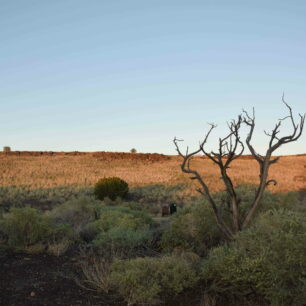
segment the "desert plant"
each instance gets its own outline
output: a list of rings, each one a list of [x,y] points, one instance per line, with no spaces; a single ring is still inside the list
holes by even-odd
[[[93,241],[92,245],[97,248],[106,251],[112,251],[123,254],[126,256],[133,257],[138,254],[141,254],[148,249],[152,247],[153,235],[154,235],[153,231],[149,229],[143,230],[137,230],[127,229],[123,227],[117,227],[106,232],[99,233]]]
[[[72,199],[54,208],[49,214],[56,222],[61,223],[66,223],[70,224],[74,232],[79,235],[86,225],[91,222],[98,218],[98,207],[101,203],[93,198],[89,197],[81,197],[79,198]]]
[[[117,177],[110,177],[108,178],[103,178],[99,180],[96,184],[94,189],[94,193],[98,199],[102,200],[106,197],[111,198],[109,199],[114,200],[118,197],[125,198],[128,193],[129,190],[128,185],[125,181]]]
[[[164,230],[160,243],[161,246],[165,252],[170,252],[175,249],[190,250],[204,256],[211,247],[220,243],[224,239],[215,222],[213,214],[208,202],[203,203],[199,201],[192,205],[181,210],[171,218],[172,220],[169,227]]]
[[[305,260],[306,254],[306,247],[305,243],[306,235],[306,221],[305,216],[299,213],[282,209],[277,210],[271,210],[262,214],[250,228],[237,234],[236,240],[227,245],[213,249],[206,260],[204,260],[202,268],[202,276],[208,286],[210,291],[220,296],[226,296],[230,299],[251,298],[255,296],[262,297],[272,305],[304,305],[306,298],[306,264]]]
[[[46,210],[51,209],[56,206],[60,204],[64,203],[68,201],[72,198],[85,197],[89,197],[93,195],[93,188],[85,188],[78,186],[63,186],[59,187],[45,188],[31,189],[30,186],[4,186],[0,188],[0,209],[8,212],[10,207],[22,207],[29,206],[37,208],[41,210]]]
[[[272,159],[272,154],[282,145],[298,140],[302,133],[305,120],[305,115],[300,115],[300,122],[296,124],[291,108],[285,101],[283,96],[282,100],[289,111],[289,115],[278,121],[271,133],[265,132],[270,138],[268,148],[265,155],[261,155],[256,152],[251,142],[255,126],[255,116],[254,109],[252,117],[245,111],[238,117],[237,121],[233,120],[228,124],[229,132],[224,138],[220,138],[218,151],[209,153],[206,149],[206,144],[209,136],[216,125],[212,123],[210,129],[196,151],[189,153],[187,148],[186,154],[182,153],[178,145],[179,139],[174,138],[174,142],[177,152],[183,159],[181,166],[182,171],[192,175],[191,179],[196,179],[200,184],[199,192],[208,199],[213,211],[217,225],[227,239],[232,240],[236,233],[248,227],[260,205],[266,187],[271,183],[276,184],[275,179],[268,179],[269,168],[279,160],[279,157]],[[240,211],[240,200],[237,196],[234,185],[227,171],[233,161],[243,154],[245,146],[241,140],[240,133],[241,127],[243,123],[249,127],[249,132],[246,140],[246,144],[252,155],[259,164],[260,180],[257,190],[251,205],[243,216]],[[202,175],[196,170],[191,168],[190,163],[192,157],[201,152],[219,167],[222,180],[229,198],[228,208],[231,215],[231,226],[224,220],[219,207],[213,198],[206,182]],[[287,136],[279,137],[281,123],[288,118],[292,124],[293,132]]]
[[[114,260],[118,255],[114,253],[106,253],[105,251],[103,255],[93,251],[92,249],[87,250],[80,248],[79,261],[79,265],[81,269],[82,273],[82,278],[77,278],[76,280],[77,284],[83,288],[88,289],[93,289],[100,293],[109,293],[113,286],[111,279],[111,266]]]
[[[98,229],[102,231],[107,231],[116,227],[123,227],[127,229],[133,229],[133,230],[146,228],[153,224],[153,220],[149,214],[143,211],[137,210],[133,210],[126,207],[108,207],[102,206],[98,208],[99,219],[95,222]]]
[[[37,250],[38,249],[42,250],[47,249],[47,247],[50,242],[54,243],[59,241],[68,237],[72,239],[70,228],[68,224],[61,224],[57,225],[53,223],[51,218],[43,215],[37,210],[29,207],[23,208],[12,208],[10,212],[3,215],[3,218],[0,222],[0,231],[5,238],[4,243],[9,247],[17,251]]]
[[[48,242],[47,247],[47,253],[58,257],[59,256],[64,254],[69,248],[73,243],[73,240],[65,237],[64,238],[52,241],[52,240]]]
[[[170,186],[162,185],[149,185],[140,187],[136,187],[132,188],[129,194],[129,201],[133,201],[139,203],[143,210],[147,211],[152,214],[156,215],[160,215],[161,211],[162,204],[167,204],[176,203],[179,208],[183,207],[186,200],[180,193],[185,187],[185,186],[181,184],[179,185]]]
[[[93,222],[89,223],[87,227],[91,229],[91,232],[94,232],[94,236],[92,240],[92,245],[97,248],[109,251],[123,252],[129,255],[137,249],[145,247],[150,247],[150,243],[153,238],[153,228],[152,230],[153,220],[149,215],[142,211],[137,210],[137,211],[122,207],[99,207],[99,219]]]
[[[160,243],[164,251],[169,252],[176,248],[191,250],[201,255],[205,255],[210,248],[224,242],[224,238],[217,225],[209,201],[206,199],[198,198],[193,200],[191,204],[182,209],[175,215],[171,219],[170,225],[163,233]],[[302,206],[297,197],[297,193],[273,194],[269,191],[265,191],[262,198],[262,205],[259,209],[256,218],[260,213],[273,208],[282,208],[291,210],[302,211]],[[256,190],[256,186],[248,185],[241,185],[236,188],[237,197],[241,200],[240,211],[242,215],[250,208]],[[226,191],[213,193],[214,200],[220,209],[220,214],[228,224],[231,220],[231,216],[228,208],[228,204],[230,200]]]
[[[130,151],[130,153],[134,154],[138,152],[137,151],[135,148],[132,148]]]
[[[144,303],[155,304],[159,303],[167,297],[174,296],[180,293],[185,289],[193,287],[199,279],[195,270],[184,258],[175,256],[165,256],[153,258],[151,257],[138,258],[130,260],[116,260],[112,266],[112,270],[111,277],[119,292],[130,305]]]

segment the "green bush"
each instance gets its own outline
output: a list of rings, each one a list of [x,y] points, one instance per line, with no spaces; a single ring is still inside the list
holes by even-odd
[[[259,296],[263,297],[272,305],[305,305],[306,297],[306,242],[306,220],[305,216],[299,213],[282,209],[277,210],[270,210],[259,216],[254,225],[249,229],[238,234],[235,241],[228,245],[216,248],[211,251],[207,260],[203,261],[202,276],[209,286],[211,291],[218,295],[226,296],[235,300],[249,296]]]
[[[0,231],[4,238],[2,242],[10,248],[16,251],[20,251],[37,252],[45,250],[48,246],[59,242],[60,240],[71,236],[70,227],[66,224],[61,224],[57,225],[52,222],[52,219],[41,214],[38,210],[28,207],[23,208],[12,208],[10,212],[3,215],[3,219],[0,220]]]
[[[209,202],[204,197],[200,197],[190,202],[188,206],[178,211],[178,213],[172,216],[170,227],[165,230],[160,243],[165,252],[170,252],[176,248],[193,251],[201,255],[205,255],[210,248],[223,242],[223,236],[217,225]],[[255,216],[254,221],[263,213],[272,209],[284,209],[290,211],[294,211],[302,213],[306,215],[306,205],[301,201],[297,192],[289,192],[281,194],[273,194],[269,191],[265,191],[261,204]],[[240,201],[239,208],[241,216],[244,216],[247,211],[250,207],[254,198],[256,188],[251,185],[242,185],[237,187],[236,192]],[[229,201],[228,194],[224,191],[214,193],[213,197],[217,206],[219,207],[221,215],[230,225],[231,221],[231,215],[229,212]]]
[[[76,198],[66,202],[58,206],[52,210],[49,214],[57,223],[66,223],[70,224],[74,232],[79,235],[88,223],[93,221],[98,218],[98,208],[101,204],[101,202],[94,199],[90,197],[82,197],[80,198]]]
[[[99,180],[96,184],[94,188],[94,193],[98,199],[102,200],[107,197],[111,199],[111,200],[115,200],[118,197],[125,198],[127,195],[129,190],[128,185],[125,181],[117,177],[110,177],[108,178],[103,178]]]
[[[146,213],[142,211],[133,210],[123,207],[109,207],[105,206],[103,207],[99,207],[99,219],[93,222],[89,223],[86,229],[94,233],[93,241],[92,242],[93,246],[105,251],[106,252],[113,251],[121,253],[122,252],[130,255],[132,251],[133,253],[136,249],[150,246],[154,235],[152,227],[154,223],[151,217]]]
[[[236,187],[236,192],[239,203],[239,207],[240,217],[243,218],[251,206],[254,200],[256,192],[257,186],[244,184]],[[221,191],[214,194],[213,197],[223,215],[224,219],[229,221],[229,224],[231,224],[230,203],[230,199],[226,191]],[[259,208],[256,214],[257,217],[261,212],[268,210],[272,208],[278,208],[280,207],[279,203],[274,194],[266,190],[263,195]],[[240,219],[239,221],[241,222],[244,220]]]
[[[169,227],[163,232],[160,244],[165,252],[170,252],[174,249],[190,250],[199,254],[202,255],[206,254],[211,247],[220,243],[223,239],[222,234],[217,226],[212,212],[208,202],[204,199],[200,199],[191,206],[181,210],[172,217],[172,221]]]
[[[137,230],[129,229],[122,227],[116,227],[106,232],[102,232],[97,235],[93,242],[93,246],[105,252],[115,252],[115,253],[127,256],[133,256],[133,254],[137,254],[137,250],[144,250],[151,247],[152,245],[154,235],[152,230],[148,229],[144,230]]]
[[[272,209],[284,209],[293,211],[306,212],[306,207],[299,195],[299,193],[295,191],[274,194],[268,190],[265,190],[258,210],[256,216],[258,216],[262,213]],[[237,187],[236,189],[236,193],[240,201],[239,208],[242,218],[253,203],[256,190],[257,186],[244,184]],[[225,208],[224,214],[227,210],[228,195],[225,191],[219,192],[214,195],[218,204]]]
[[[174,296],[180,293],[185,289],[193,287],[199,279],[195,270],[183,257],[165,256],[164,257],[154,258],[150,257],[138,258],[130,260],[116,260],[112,266],[111,280],[117,287],[119,292],[130,305],[144,303],[155,304],[159,303],[167,298]]]
[[[98,208],[99,219],[95,223],[100,231],[107,231],[113,228],[118,227],[123,227],[127,229],[142,229],[149,226],[153,224],[152,218],[145,212],[137,210],[133,210],[125,207],[104,207],[102,206]]]

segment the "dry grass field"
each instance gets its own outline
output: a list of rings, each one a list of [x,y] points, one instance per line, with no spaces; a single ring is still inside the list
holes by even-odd
[[[155,154],[104,153],[80,153],[76,152],[68,153],[58,153],[12,152],[8,154],[0,153],[0,186],[26,186],[32,189],[72,185],[91,186],[101,177],[117,176],[127,181],[131,187],[159,184],[170,186],[180,184],[186,184],[185,193],[195,193],[196,183],[189,180],[187,175],[182,173],[180,167],[181,158],[177,156],[167,156]],[[277,164],[273,165],[270,169],[270,178],[277,179],[278,185],[268,187],[273,192],[283,192],[293,190],[306,189],[306,155],[296,155],[294,156],[282,156]],[[258,180],[258,163],[251,158],[246,157],[233,162],[232,167],[229,172],[235,184],[256,184]],[[200,157],[195,157],[191,164],[202,173],[212,191],[218,191],[224,188],[217,168],[210,160]]]

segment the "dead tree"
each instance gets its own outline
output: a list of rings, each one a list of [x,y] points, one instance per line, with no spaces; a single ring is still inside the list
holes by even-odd
[[[203,141],[199,143],[199,149],[191,153],[188,152],[188,146],[185,155],[180,149],[178,143],[180,140],[175,137],[173,140],[178,153],[183,159],[181,166],[182,172],[193,175],[189,178],[198,181],[201,186],[196,190],[207,198],[211,206],[216,221],[218,226],[228,240],[233,240],[236,233],[248,227],[261,202],[264,191],[267,186],[272,183],[276,186],[276,180],[268,178],[269,167],[278,161],[279,157],[273,158],[272,155],[281,145],[296,141],[301,135],[303,130],[305,119],[305,115],[299,114],[299,121],[297,124],[294,118],[291,107],[286,103],[283,95],[282,100],[289,112],[289,116],[279,119],[273,130],[269,133],[265,131],[265,134],[270,137],[268,148],[264,156],[257,153],[251,143],[252,138],[255,126],[255,116],[254,107],[252,115],[244,110],[238,117],[237,120],[232,120],[228,125],[229,133],[223,138],[219,138],[218,150],[209,152],[204,148],[213,129],[217,126],[214,124],[210,124],[210,128]],[[239,201],[233,183],[227,171],[233,161],[243,154],[245,146],[240,137],[240,130],[242,125],[246,125],[249,131],[245,141],[247,147],[259,165],[259,183],[257,187],[254,199],[245,215],[241,216],[239,209]],[[231,220],[230,224],[225,221],[220,208],[214,199],[205,181],[198,171],[190,167],[190,162],[193,156],[202,152],[206,156],[215,164],[219,167],[220,173],[225,186],[225,189],[228,195]],[[291,134],[281,137],[278,136],[281,125],[284,120],[290,120],[293,130]]]

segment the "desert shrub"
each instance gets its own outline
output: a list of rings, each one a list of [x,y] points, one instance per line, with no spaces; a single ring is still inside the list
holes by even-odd
[[[161,245],[167,253],[175,248],[179,248],[187,250],[191,250],[199,254],[204,255],[211,247],[215,246],[219,243],[223,242],[223,236],[217,225],[209,203],[204,197],[200,197],[190,202],[186,202],[186,207],[178,211],[179,212],[171,217],[171,224],[169,228],[164,231],[161,241]],[[272,209],[284,209],[290,211],[294,211],[306,214],[305,203],[302,203],[297,192],[289,192],[281,194],[273,194],[269,191],[265,191],[262,200],[261,204],[255,217],[254,222],[263,213]],[[237,196],[240,200],[239,209],[242,217],[251,206],[256,191],[254,186],[250,185],[239,185],[236,190]],[[213,197],[222,214],[224,219],[230,223],[231,215],[229,212],[229,201],[228,194],[224,191],[213,194]]]
[[[106,232],[102,232],[97,235],[93,242],[93,245],[98,248],[105,251],[113,250],[113,251],[124,254],[126,256],[133,256],[133,254],[136,254],[142,250],[152,247],[154,233],[151,229],[141,230],[137,230],[129,229],[122,227],[117,227]]]
[[[194,268],[183,257],[169,256],[165,256],[161,257],[146,257],[127,260],[116,260],[112,266],[112,271],[111,275],[112,281],[117,287],[119,292],[130,305],[144,303],[155,304],[159,303],[167,297],[168,298],[180,293],[185,289],[193,287],[198,282],[198,277]]]
[[[190,250],[202,255],[206,254],[211,247],[216,245],[222,241],[222,234],[217,226],[212,212],[208,202],[202,199],[192,205],[181,210],[176,214],[171,217],[172,221],[169,227],[164,232],[161,239],[160,244],[164,251],[169,252],[176,248],[187,250]]]
[[[258,218],[252,227],[238,234],[235,241],[229,244],[213,249],[210,253],[208,259],[203,262],[202,272],[202,276],[213,292],[234,299],[244,298],[247,296],[262,296],[272,305],[302,305],[306,299],[306,243],[306,217],[298,213],[283,209],[271,210],[264,213]]]
[[[252,204],[254,200],[257,186],[244,184],[236,187],[236,192],[239,203],[239,208],[240,216],[243,217],[246,213]],[[230,199],[226,191],[221,191],[214,194],[213,196],[223,215],[224,219],[229,221],[230,224],[231,214],[229,213],[230,209]],[[277,208],[278,204],[274,195],[266,189],[262,197],[261,204],[256,215],[257,215],[264,211],[268,210],[272,208]],[[239,221],[242,222],[242,220]]]
[[[107,197],[102,201],[102,205],[107,206],[116,206],[125,207],[129,208],[133,210],[142,210],[146,211],[146,208],[140,203],[135,201],[127,200],[129,199],[116,198],[115,200],[111,200],[111,199]]]
[[[102,206],[98,208],[99,219],[95,223],[99,230],[107,231],[112,228],[120,226],[121,227],[137,230],[135,229],[142,229],[153,224],[153,221],[150,215],[145,212],[137,210],[133,210],[125,207],[104,207]]]
[[[305,215],[306,217],[306,203],[299,194],[298,192],[294,191],[289,191],[291,192],[279,193],[273,195],[274,199],[277,204],[277,207],[271,205],[270,209],[277,208],[282,208],[288,210],[299,212]]]
[[[167,204],[176,203],[179,208],[183,207],[186,200],[183,196],[180,195],[180,191],[185,187],[182,185],[169,186],[161,185],[147,185],[149,186],[136,187],[132,189],[129,195],[129,200],[136,202],[140,204],[143,210],[147,211],[152,214],[156,215],[160,214],[162,205]]]
[[[139,203],[131,201],[129,202],[124,202],[120,205],[123,207],[125,207],[135,211],[136,210],[140,210],[138,211],[142,210],[145,211],[144,207]]]
[[[128,254],[138,248],[149,247],[153,238],[154,233],[152,227],[154,223],[151,217],[146,213],[142,211],[133,210],[123,207],[99,207],[99,219],[88,224],[87,229],[89,228],[94,234],[92,244],[93,246],[106,251],[124,252]]]
[[[131,198],[140,202],[155,202],[159,204],[162,204],[170,202],[177,201],[183,199],[179,196],[179,192],[185,187],[182,185],[167,186],[163,185],[149,185],[145,186],[139,187],[134,187],[131,191]]]
[[[74,242],[73,240],[68,238],[69,237],[64,237],[61,239],[54,239],[48,242],[47,247],[47,253],[55,256],[59,256],[64,254]]]
[[[132,188],[126,198],[116,198],[114,201],[106,197],[103,201],[104,205],[109,206],[121,206],[128,207],[134,210],[143,210],[151,214],[156,215],[161,215],[161,208],[163,204],[169,204],[176,203],[178,208],[181,208],[192,203],[195,197],[190,199],[180,193],[184,189],[184,185],[167,186],[163,185],[147,185],[149,186],[136,187]]]
[[[68,201],[58,206],[52,210],[49,214],[57,223],[66,223],[70,224],[74,232],[75,232],[78,236],[88,223],[93,221],[98,218],[98,208],[101,204],[101,202],[96,200],[91,197],[83,197],[79,198],[75,198]]]
[[[282,208],[283,209],[295,211],[306,211],[305,205],[300,198],[298,192],[293,191],[282,193],[274,194],[268,190],[265,190],[258,210],[256,216],[258,216],[262,213],[269,210]],[[240,215],[244,216],[247,211],[251,206],[255,196],[256,190],[256,186],[244,184],[237,186],[236,191],[237,196],[240,202],[239,207]],[[214,194],[214,199],[223,210],[223,214],[228,216],[224,216],[230,219],[230,215],[228,213],[229,203],[229,199],[228,195],[225,191],[221,191]]]
[[[41,214],[38,210],[28,207],[23,208],[12,208],[10,212],[3,215],[3,219],[0,222],[0,231],[3,237],[5,237],[4,242],[7,246],[17,251],[24,251],[35,252],[42,251],[47,248],[48,244],[53,244],[58,242],[64,238],[70,237],[72,239],[69,225],[65,224],[61,224],[57,225],[53,223],[51,219]]]
[[[125,198],[127,195],[129,190],[128,185],[125,181],[117,177],[110,177],[108,178],[103,178],[99,180],[96,184],[94,188],[94,193],[98,199],[102,200],[107,197],[111,199],[111,200],[115,200],[118,197]]]
[[[91,290],[93,289],[100,293],[108,293],[113,287],[111,279],[111,266],[113,262],[116,257],[116,253],[107,253],[103,255],[96,252],[92,249],[84,249],[80,248],[80,251],[78,263],[81,270],[82,274],[81,278],[76,278],[77,284],[83,288]]]
[[[65,186],[48,188],[42,188],[34,189],[27,186],[10,186],[0,187],[0,210],[9,211],[10,207],[23,207],[28,206],[36,208],[43,210],[47,210],[52,208],[67,201],[72,198],[82,197],[87,196],[93,196],[93,189],[91,188],[74,185],[69,186]]]

